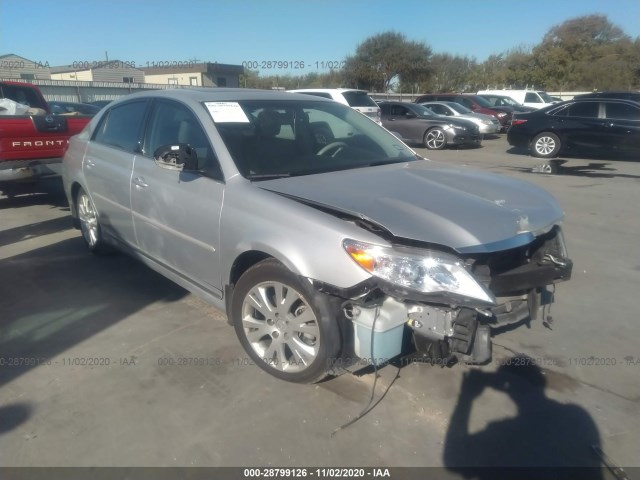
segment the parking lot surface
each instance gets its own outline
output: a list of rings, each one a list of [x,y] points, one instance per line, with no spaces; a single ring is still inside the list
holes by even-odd
[[[640,321],[636,312],[640,281],[640,162],[624,159],[565,157],[552,162],[551,173],[535,173],[543,162],[509,148],[503,135],[485,140],[481,149],[416,150],[432,160],[526,179],[552,192],[566,211],[564,231],[574,268],[571,281],[559,285],[546,327],[541,320],[494,336],[494,361],[480,368],[461,365],[445,368],[424,364],[382,367],[375,391],[377,406],[354,424],[331,434],[362,411],[371,396],[374,374],[346,375],[315,385],[288,384],[269,376],[249,361],[223,314],[151,270],[124,255],[97,257],[87,253],[78,231],[71,229],[68,209],[59,179],[50,179],[0,195],[0,367],[0,466],[446,466],[452,468],[471,458],[501,458],[504,464],[549,466],[567,457],[584,466],[600,465],[590,446],[596,442],[621,466],[640,466]],[[518,354],[528,355],[530,366],[515,373],[506,367],[522,361]]]

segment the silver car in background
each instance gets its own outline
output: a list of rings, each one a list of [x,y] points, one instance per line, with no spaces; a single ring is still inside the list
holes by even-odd
[[[464,106],[456,102],[436,101],[419,103],[438,115],[458,118],[468,120],[476,124],[479,128],[480,133],[484,135],[499,133],[501,128],[500,122],[495,117],[488,115],[476,113]]]
[[[283,380],[312,383],[328,375],[383,363],[396,356],[413,352],[446,363],[461,360],[480,364],[491,358],[490,328],[535,317],[545,286],[570,278],[571,268],[560,227],[563,213],[550,194],[524,181],[436,164],[419,157],[388,131],[343,104],[307,95],[242,89],[194,89],[141,92],[123,97],[101,110],[80,134],[72,138],[63,163],[63,182],[73,219],[89,250],[97,254],[116,248],[135,257],[173,281],[225,311],[249,357],[264,370]]]

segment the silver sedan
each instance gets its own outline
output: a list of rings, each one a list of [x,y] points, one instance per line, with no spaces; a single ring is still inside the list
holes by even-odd
[[[381,364],[396,356],[418,351],[447,362],[458,359],[482,364],[490,359],[490,328],[535,316],[544,286],[570,278],[571,268],[560,228],[563,213],[554,199],[543,190],[519,180],[441,165],[421,158],[391,133],[344,104],[306,95],[241,89],[187,89],[134,93],[110,104],[96,115],[83,132],[72,138],[63,162],[63,182],[73,219],[91,253],[101,254],[115,248],[129,254],[225,312],[248,356],[261,368],[280,379],[311,383],[331,374]]]
[[[420,103],[438,115],[463,119],[468,120],[478,125],[480,133],[484,135],[498,133],[501,128],[499,121],[492,116],[473,112],[466,107],[456,102],[436,101],[432,102]]]

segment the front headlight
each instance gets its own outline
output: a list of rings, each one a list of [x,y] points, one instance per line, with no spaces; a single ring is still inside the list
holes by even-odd
[[[453,124],[449,124],[444,127],[446,129],[451,128],[459,130],[466,130],[466,127],[459,125]]]
[[[491,305],[495,305],[495,297],[475,280],[465,268],[461,260],[452,255],[441,252],[429,250],[411,251],[404,252],[398,250],[346,239],[343,243],[343,247],[355,262],[370,273],[393,284],[427,294],[438,293],[444,293],[476,300]],[[462,298],[460,303],[465,303]]]
[[[504,112],[498,112],[497,116],[501,118],[506,116],[508,115]]]
[[[490,120],[482,120],[482,123],[485,125],[492,125],[494,122]]]

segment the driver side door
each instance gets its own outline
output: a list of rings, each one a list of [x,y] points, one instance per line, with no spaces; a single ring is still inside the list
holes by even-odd
[[[178,101],[155,100],[150,116],[143,154],[136,157],[131,182],[131,203],[134,229],[139,253],[218,297],[222,295],[219,252],[220,238],[219,224],[225,186],[217,159],[201,124],[190,108]],[[154,152],[160,147],[184,142],[195,148],[198,155],[198,171],[181,171],[160,166],[153,158]]]

